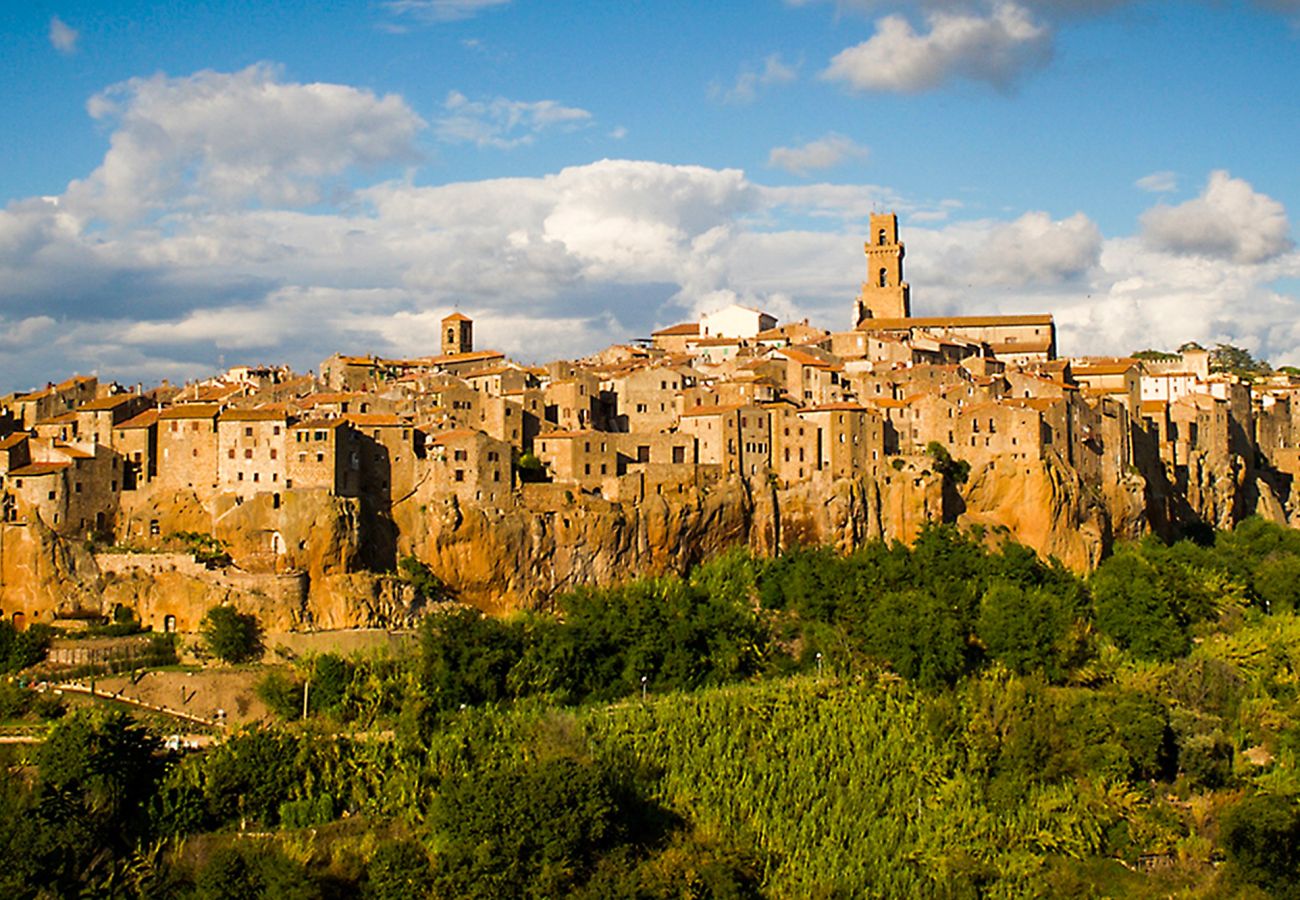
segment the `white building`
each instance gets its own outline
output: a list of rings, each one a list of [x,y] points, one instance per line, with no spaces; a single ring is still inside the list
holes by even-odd
[[[759,310],[733,303],[721,309],[702,315],[699,324],[699,338],[752,338],[761,332],[774,328],[777,322],[776,318]]]

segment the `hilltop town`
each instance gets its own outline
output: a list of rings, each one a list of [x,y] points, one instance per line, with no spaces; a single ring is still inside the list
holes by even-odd
[[[865,249],[867,278],[837,332],[734,304],[582,359],[531,366],[475,345],[472,319],[458,312],[443,319],[440,353],[406,360],[335,354],[306,376],[278,367],[240,367],[195,384],[127,388],[86,376],[0,399],[0,613],[17,623],[75,621],[125,603],[157,630],[192,630],[212,602],[236,602],[281,628],[392,624],[417,614],[410,588],[391,575],[401,558],[414,557],[461,598],[493,610],[543,604],[557,589],[683,567],[734,542],[768,553],[807,540],[847,547],[873,536],[910,539],[926,520],[945,520],[1005,533],[1080,570],[1094,565],[1116,539],[1201,525],[1228,526],[1250,513],[1287,523],[1296,513],[1291,485],[1300,468],[1300,377],[1212,371],[1210,351],[1194,345],[1137,359],[1059,356],[1052,315],[914,317],[896,216],[872,215]]]

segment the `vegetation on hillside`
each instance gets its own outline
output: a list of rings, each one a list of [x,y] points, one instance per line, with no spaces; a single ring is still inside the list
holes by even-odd
[[[690,572],[558,597],[555,614],[497,620],[454,606],[426,618],[417,651],[397,657],[310,656],[262,683],[261,695],[291,723],[241,729],[210,751],[181,756],[160,751],[156,738],[121,716],[77,712],[58,720],[39,751],[7,750],[10,777],[0,781],[0,895],[105,894],[128,897],[545,896],[728,897],[885,896],[1291,896],[1300,880],[1300,577],[1300,533],[1252,520],[1205,543],[1144,541],[1121,548],[1085,580],[1011,542],[990,550],[980,535],[932,526],[910,547],[874,542],[847,556],[811,547],[767,561],[734,551]]]

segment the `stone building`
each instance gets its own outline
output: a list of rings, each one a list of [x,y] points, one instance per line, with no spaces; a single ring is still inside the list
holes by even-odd
[[[218,417],[218,488],[220,492],[233,494],[241,499],[259,493],[275,493],[284,490],[287,478],[286,452],[289,427],[289,416],[282,407],[246,409],[225,409]]]
[[[194,490],[201,500],[209,499],[216,490],[218,479],[218,449],[217,420],[222,408],[216,404],[190,403],[165,408],[159,412],[157,428],[157,481],[160,486],[171,489],[189,488]]]
[[[616,435],[587,429],[578,431],[561,431],[541,433],[534,442],[535,452],[554,482],[575,484],[586,490],[600,490],[606,478],[617,476],[618,469],[616,446]]]
[[[434,494],[453,494],[461,503],[476,503],[503,506],[511,504],[514,489],[512,451],[510,444],[476,430],[454,429],[427,435],[425,439],[425,466],[429,474],[429,490]]]

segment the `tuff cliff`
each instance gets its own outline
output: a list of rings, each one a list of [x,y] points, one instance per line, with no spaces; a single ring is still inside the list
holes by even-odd
[[[909,541],[930,520],[982,527],[991,540],[1012,538],[1079,571],[1095,566],[1113,543],[1194,519],[1222,527],[1252,512],[1285,522],[1287,511],[1270,484],[1236,458],[1227,466],[1194,459],[1180,483],[1169,480],[1160,464],[1089,478],[1054,456],[1032,461],[996,459],[958,479],[938,473],[928,457],[904,457],[861,479],[808,481],[788,488],[734,479],[617,502],[583,494],[500,509],[443,498],[402,505],[392,512],[318,491],[292,491],[206,506],[190,493],[148,494],[122,513],[119,542],[130,552],[92,554],[83,543],[60,538],[33,518],[29,524],[0,526],[0,610],[36,621],[109,611],[118,603],[136,609],[146,624],[191,632],[210,605],[227,602],[256,614],[268,631],[408,625],[423,611],[413,589],[391,573],[399,557],[417,556],[464,601],[491,612],[548,607],[559,592],[580,585],[608,584],[639,575],[681,571],[736,544],[765,555],[808,542],[847,550],[876,538]],[[231,564],[205,566],[176,548],[177,532],[209,534],[224,545]]]

